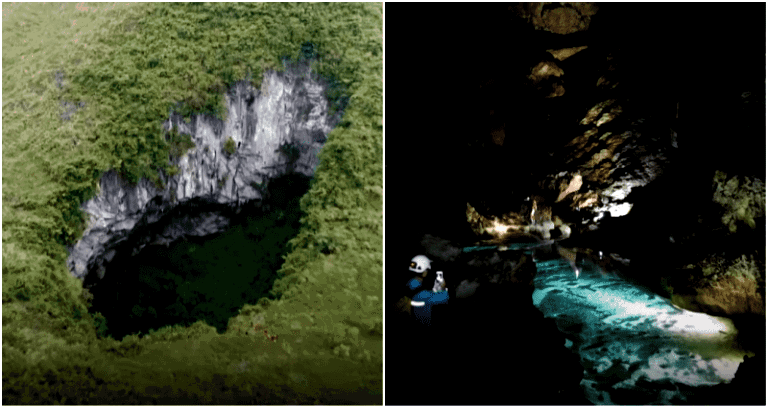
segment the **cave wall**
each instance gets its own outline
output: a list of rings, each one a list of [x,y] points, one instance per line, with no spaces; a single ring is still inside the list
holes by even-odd
[[[736,9],[714,4],[685,7],[664,7],[601,3],[592,6],[562,3],[468,5],[455,3],[440,5],[441,19],[433,19],[434,7],[412,8],[399,18],[398,26],[410,27],[408,37],[390,38],[390,66],[412,66],[415,60],[426,74],[390,71],[388,94],[410,96],[398,99],[388,118],[389,133],[405,143],[386,150],[387,209],[398,216],[387,220],[387,276],[388,328],[400,324],[396,306],[405,283],[414,275],[406,269],[411,257],[422,253],[440,262],[450,292],[490,305],[465,318],[452,317],[447,335],[424,344],[449,344],[444,354],[479,361],[514,361],[514,374],[525,369],[519,354],[534,355],[536,365],[574,371],[569,381],[578,384],[583,375],[578,359],[565,361],[544,344],[560,336],[536,310],[510,307],[511,291],[502,291],[498,307],[490,307],[495,276],[484,276],[458,261],[459,248],[475,245],[482,238],[472,233],[466,214],[468,201],[485,215],[501,215],[511,211],[531,215],[531,195],[540,195],[572,229],[572,235],[562,245],[583,250],[595,249],[595,256],[608,258],[617,269],[629,263],[634,278],[650,286],[688,254],[697,255],[722,247],[722,226],[717,210],[712,211],[714,171],[765,178],[765,98],[764,5]],[[558,393],[525,393],[525,390],[557,385],[552,377],[531,387],[521,386],[505,371],[502,383],[468,395],[468,403],[542,404]],[[433,378],[425,385],[447,391],[423,396],[422,403],[457,402],[461,390],[476,390],[498,380],[496,376],[476,375],[471,385],[457,372],[463,383],[450,383],[451,374]],[[406,330],[387,330],[387,344],[413,347]],[[744,254],[765,244],[750,235],[736,244]],[[398,373],[387,376],[388,384],[409,385]],[[754,220],[756,236],[765,235],[764,219]],[[407,355],[387,354],[400,365],[411,363]],[[490,341],[504,337],[504,347],[488,347]],[[455,317],[461,298],[451,304]],[[486,325],[469,326],[487,317]],[[401,402],[415,403],[410,395]],[[522,292],[529,303],[532,295]]]
[[[420,97],[398,102],[398,112],[417,112],[422,120],[414,122],[408,115],[389,116],[389,127],[409,135],[406,149],[388,149],[387,174],[388,208],[397,213],[399,222],[388,224],[388,230],[398,239],[391,246],[416,246],[422,234],[430,233],[470,243],[478,239],[468,229],[465,212],[468,201],[483,215],[500,215],[530,207],[530,196],[541,195],[573,230],[569,244],[585,248],[596,247],[634,259],[669,258],[718,241],[712,236],[704,241],[701,230],[722,228],[717,208],[711,208],[715,171],[744,176],[756,184],[765,177],[764,39],[756,46],[744,39],[764,38],[763,5],[744,6],[745,21],[734,17],[718,5],[702,5],[694,10],[683,8],[629,7],[618,4],[597,4],[587,8],[576,4],[536,4],[516,6],[507,4],[467,7],[462,5],[442,7],[447,18],[419,27],[408,40],[413,51],[399,51],[390,62],[398,65],[419,59],[425,50],[451,61],[441,69],[431,69],[428,82],[419,76],[400,75],[387,90],[407,94],[415,89]],[[553,16],[579,14],[568,31]],[[741,244],[753,249],[759,246],[759,241],[748,236]],[[408,23],[416,25],[422,17],[415,11]],[[565,191],[580,178],[580,187],[569,194]],[[703,24],[694,23],[688,15],[701,16]],[[695,231],[700,239],[688,239]],[[713,47],[718,41],[729,46]]]
[[[180,116],[171,112],[163,127],[169,131],[173,125],[180,134],[190,134],[194,147],[175,160],[180,172],[172,176],[161,175],[164,188],[159,188],[144,178],[134,185],[125,181],[114,171],[108,171],[101,178],[96,196],[81,205],[89,219],[82,237],[69,251],[67,264],[73,276],[82,279],[92,271],[104,277],[104,264],[111,260],[137,227],[144,227],[156,223],[174,208],[184,205],[217,206],[221,211],[191,211],[187,218],[167,225],[163,231],[134,240],[132,252],[137,253],[148,244],[168,244],[182,236],[206,236],[222,231],[229,225],[228,212],[249,201],[269,202],[269,181],[286,174],[297,173],[311,178],[318,163],[317,155],[341,114],[329,115],[329,105],[325,97],[326,85],[308,66],[287,66],[284,72],[265,72],[261,89],[256,89],[246,80],[233,85],[224,96],[227,110],[226,121],[206,115],[193,115],[188,123]],[[230,137],[236,149],[231,154],[223,148]]]

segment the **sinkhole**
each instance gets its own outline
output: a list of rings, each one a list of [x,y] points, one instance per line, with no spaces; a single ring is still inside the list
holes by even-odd
[[[298,233],[302,214],[299,201],[309,188],[311,178],[298,174],[290,174],[270,181],[268,199],[263,202],[249,202],[235,209],[214,204],[191,203],[178,205],[159,221],[141,231],[135,231],[110,262],[106,264],[103,278],[99,278],[97,273],[88,273],[83,284],[94,295],[88,312],[101,314],[107,319],[100,329],[100,335],[120,340],[131,334],[143,335],[166,326],[181,325],[187,327],[198,321],[204,321],[222,333],[226,330],[229,318],[234,317],[245,304],[256,304],[260,298],[272,298],[269,293],[289,248],[288,241]],[[230,217],[229,228],[219,233],[202,237],[183,236],[167,245],[147,245],[134,255],[132,249],[145,234],[154,234],[179,218],[194,212],[198,215],[213,214]]]

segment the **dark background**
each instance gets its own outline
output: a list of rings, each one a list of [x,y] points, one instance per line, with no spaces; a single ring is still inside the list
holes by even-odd
[[[419,242],[426,233],[469,244],[473,239],[465,220],[466,203],[492,191],[498,180],[513,178],[520,183],[533,182],[547,162],[539,147],[546,131],[538,120],[541,111],[526,103],[526,89],[515,82],[530,72],[530,64],[542,59],[542,50],[589,45],[590,50],[620,48],[634,56],[624,72],[636,79],[625,90],[637,95],[631,103],[653,112],[659,99],[680,100],[680,119],[669,124],[678,132],[678,143],[686,149],[679,161],[697,169],[715,169],[765,178],[765,122],[742,123],[730,100],[734,90],[749,87],[765,90],[765,4],[618,4],[598,3],[600,10],[593,18],[588,32],[562,36],[512,24],[506,4],[417,4],[389,3],[386,15],[386,151],[385,155],[386,211],[386,404],[536,404],[516,390],[514,378],[520,378],[543,357],[520,348],[518,365],[504,368],[506,378],[489,381],[486,372],[495,369],[495,353],[509,344],[505,339],[484,339],[483,326],[490,321],[454,321],[441,331],[422,332],[397,320],[392,308],[410,274],[406,266],[421,249]],[[466,140],[478,132],[479,119],[488,114],[479,85],[494,79],[500,86],[494,97],[502,99],[516,115],[515,130],[519,154],[513,162],[467,156]],[[495,322],[514,320],[514,310],[492,312]],[[510,324],[509,331],[516,336],[526,336],[525,328]],[[585,112],[574,112],[574,117],[582,118]],[[765,102],[764,92],[756,99]],[[437,396],[452,395],[447,401]]]
[[[647,81],[632,84],[643,91],[646,100],[636,99],[636,103],[650,105],[664,94],[680,99],[680,122],[675,124],[681,143],[692,149],[686,160],[711,163],[719,168],[765,176],[765,139],[748,139],[749,145],[744,145],[738,116],[726,107],[726,92],[747,84],[765,84],[765,4],[697,4],[695,8],[677,4],[599,4],[600,10],[593,18],[590,31],[563,36],[511,25],[505,3],[490,4],[388,5],[387,23],[387,145],[385,162],[388,248],[416,232],[425,230],[455,234],[455,220],[463,221],[467,195],[493,184],[499,177],[519,178],[527,175],[507,170],[502,174],[478,174],[472,170],[484,164],[462,156],[467,137],[478,130],[472,124],[484,112],[478,85],[492,78],[519,78],[531,69],[524,62],[541,55],[541,48],[560,48],[581,46],[633,48],[636,59],[629,69]],[[541,138],[536,121],[527,122],[523,95],[507,94],[508,103],[521,111],[517,126],[528,131],[532,139]],[[517,170],[537,166],[537,162],[526,158],[527,151],[514,162],[504,164]],[[521,91],[510,84],[510,91]]]

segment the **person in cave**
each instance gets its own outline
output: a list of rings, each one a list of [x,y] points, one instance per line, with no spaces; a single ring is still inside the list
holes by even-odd
[[[423,255],[417,255],[412,259],[409,267],[409,271],[419,274],[412,278],[406,283],[407,295],[400,301],[400,306],[406,308],[412,319],[424,326],[431,326],[434,322],[432,316],[435,306],[440,306],[442,310],[448,302],[449,298],[443,271],[432,272],[432,261],[427,257]],[[423,289],[429,287],[430,282],[432,287],[431,290]]]

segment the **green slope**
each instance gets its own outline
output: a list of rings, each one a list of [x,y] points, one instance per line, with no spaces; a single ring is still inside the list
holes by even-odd
[[[3,211],[2,215],[3,263],[3,404],[154,403],[380,403],[382,387],[382,74],[382,4],[373,3],[121,3],[3,3]],[[316,70],[332,82],[329,96],[336,108],[345,108],[343,122],[330,134],[309,192],[300,200],[305,217],[272,291],[278,300],[244,306],[222,335],[200,321],[189,328],[166,328],[142,338],[131,335],[120,342],[97,336],[104,319],[90,315],[80,281],[69,276],[65,246],[76,241],[86,226],[79,205],[93,195],[101,173],[114,167],[129,181],[145,177],[159,183],[159,172],[174,173],[166,158],[184,148],[179,141],[167,140],[160,127],[171,109],[186,115],[208,113],[224,117],[222,93],[234,80],[249,79],[257,86],[265,69],[281,70],[283,58],[316,58]],[[273,343],[262,333],[279,336]],[[60,120],[65,111],[72,120]]]

